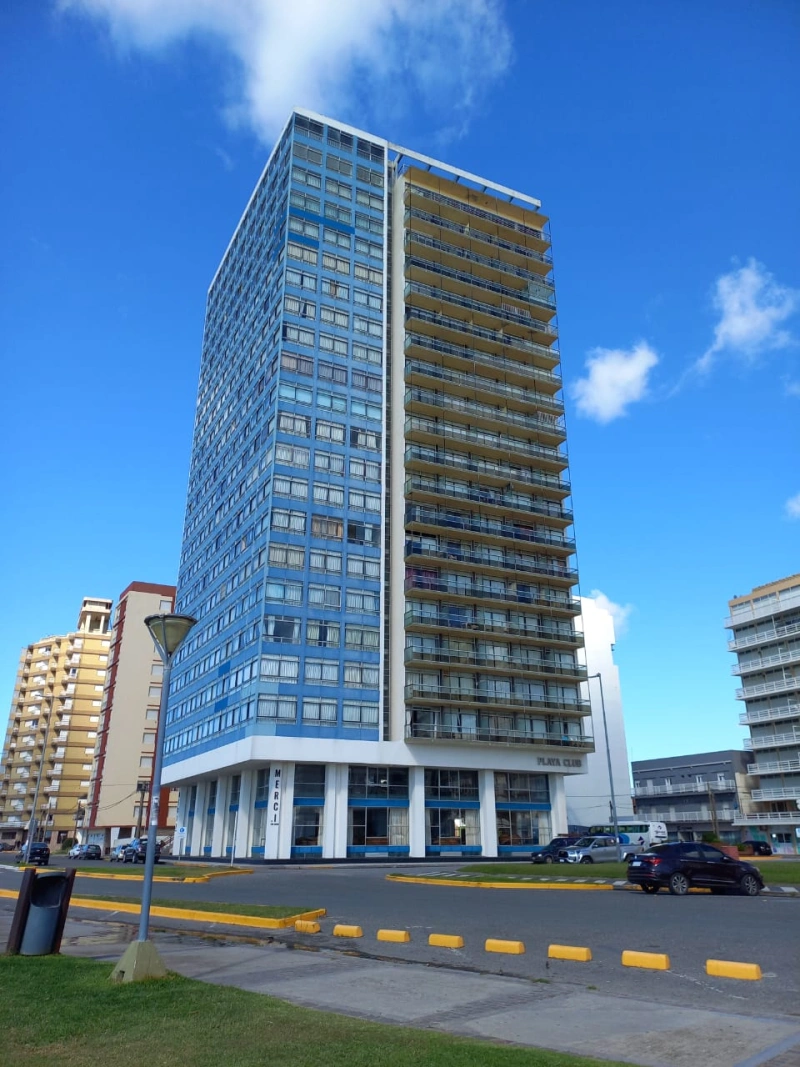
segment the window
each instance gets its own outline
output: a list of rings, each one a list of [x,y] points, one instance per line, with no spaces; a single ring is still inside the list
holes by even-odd
[[[342,721],[344,725],[355,726],[377,726],[378,720],[379,706],[377,702],[362,702],[344,701],[342,709]]]
[[[299,658],[294,656],[262,655],[260,663],[260,676],[262,680],[289,682],[297,682],[299,675]]]
[[[324,128],[322,124],[316,121],[300,115],[295,115],[295,130],[300,133],[321,142]],[[306,150],[317,152],[318,150],[309,148]],[[299,146],[295,142],[294,149]]]
[[[331,306],[322,305],[320,317],[322,322],[345,329],[349,328],[349,312],[344,310],[340,310]]]
[[[358,138],[357,143],[357,152],[358,156],[372,162],[383,163],[384,158],[383,149],[381,146],[362,138]]]
[[[273,482],[273,489],[274,495],[279,496],[290,497],[295,499],[304,500],[308,498],[308,480],[300,478],[293,478],[281,475],[275,475]]]
[[[354,370],[352,373],[352,384],[353,388],[362,389],[369,392],[381,393],[383,387],[382,378],[377,375],[372,375],[362,371]]]
[[[315,240],[319,240],[319,224],[311,222],[302,218],[290,214],[288,228],[291,233],[298,234]]]
[[[349,461],[349,473],[351,477],[369,481],[375,481],[380,482],[381,478],[381,472],[380,463],[376,461],[367,460],[356,457],[351,457]]]
[[[348,687],[377,688],[380,683],[380,669],[378,665],[369,665],[347,661],[344,665],[344,685]]]
[[[294,142],[292,151],[295,157],[301,159],[317,164],[321,164],[322,160],[322,152],[318,149],[303,144],[298,142]]]
[[[348,796],[355,799],[368,798],[380,799],[385,798],[408,798],[408,768],[394,768],[350,765],[348,775]]]
[[[323,255],[323,268],[337,273],[349,275],[350,271],[350,262],[348,259],[325,252]]]
[[[337,586],[330,586],[315,584],[309,584],[308,591],[308,604],[312,607],[323,607],[339,610],[341,603],[341,589]]]
[[[313,214],[319,214],[321,202],[319,197],[297,190],[292,190],[290,197],[290,205]]]
[[[319,549],[310,549],[310,569],[313,571],[336,574],[340,574],[342,570],[342,556],[341,552],[328,551]]]
[[[359,164],[357,168],[357,179],[365,183],[382,189],[384,185],[384,177],[381,171],[375,170]]]
[[[316,318],[316,311],[317,307],[315,302],[307,299],[287,294],[284,298],[284,310],[288,313],[302,317],[312,319]]]
[[[321,175],[302,167],[295,165],[292,169],[292,177],[293,181],[311,188],[321,189]]]
[[[279,388],[279,396],[281,399],[300,404],[311,405],[313,398],[313,393],[311,388],[307,386],[290,383],[282,383]]]
[[[311,526],[311,536],[315,538],[326,539],[331,539],[341,541],[343,537],[343,520],[319,515],[312,515]]]
[[[281,443],[277,443],[275,450],[275,462],[281,464],[301,468],[309,468],[310,453],[308,448]]]
[[[348,590],[346,594],[346,607],[348,611],[358,612],[364,614],[378,614],[380,609],[380,599],[378,594],[362,591]]]
[[[548,776],[517,772],[495,772],[495,793],[497,801],[525,803],[549,803],[549,798]]]
[[[303,699],[302,716],[304,720],[328,722],[337,722],[337,702],[312,699]],[[297,783],[295,783],[295,796],[297,796]]]
[[[384,204],[382,195],[373,193],[371,191],[358,188],[356,190],[356,203],[377,212],[382,212]]]
[[[319,361],[317,371],[319,379],[331,381],[341,384],[347,385],[347,369],[324,361]]]
[[[302,356],[287,352],[281,353],[281,367],[290,372],[311,377],[314,375],[314,358]]]
[[[139,765],[140,769],[151,770],[153,765],[153,756],[141,756],[139,761]]]
[[[315,483],[313,489],[313,499],[315,503],[322,503],[331,506],[342,507],[344,498],[344,490],[340,488]]]
[[[380,543],[380,526],[378,525],[361,522],[352,521],[347,523],[347,537],[348,543],[373,545],[377,547]]]
[[[350,433],[350,443],[351,447],[380,451],[381,447],[381,433],[374,431],[370,431],[357,428],[351,428]]]
[[[382,364],[382,355],[381,350],[358,342],[354,342],[352,351],[353,359],[359,361],[373,364],[379,366]]]
[[[266,639],[279,643],[300,644],[301,626],[299,619],[292,617],[280,615],[268,615],[264,618],[264,634]]]
[[[350,235],[329,227],[324,227],[323,238],[325,244],[344,249],[349,250],[351,247],[352,240]]]
[[[351,414],[357,416],[378,421],[382,421],[382,410],[379,404],[370,403],[364,400],[353,398],[351,401]]]
[[[332,660],[326,660],[306,659],[305,664],[305,682],[320,685],[339,685],[339,665],[338,661]]]
[[[298,604],[302,603],[303,589],[303,582],[273,580],[265,583],[265,598],[268,602],[291,603]]]
[[[317,450],[315,453],[314,464],[315,470],[322,470],[327,471],[333,474],[344,474],[344,455]]]
[[[298,287],[307,290],[316,291],[317,285],[317,275],[301,271],[294,268],[286,268],[286,284]]]
[[[295,326],[289,323],[284,323],[283,328],[283,340],[303,346],[314,347],[314,334],[313,330],[309,330]]]
[[[329,152],[327,158],[327,169],[345,176],[351,176],[353,172],[353,165],[351,161],[338,156]]]
[[[322,278],[322,293],[339,300],[349,300],[349,286],[345,283],[332,279]]]
[[[383,223],[382,219],[373,218],[362,213],[356,211],[355,220],[356,229],[364,230],[379,236],[383,236]],[[369,207],[373,210],[382,211],[383,207],[382,198],[363,190],[357,190],[357,202]],[[373,201],[381,199],[380,207],[376,207]]]
[[[316,399],[317,407],[326,410],[330,410],[339,413],[346,413],[347,409],[347,401],[345,397],[336,395],[323,390],[318,389]]]
[[[269,563],[274,566],[295,569],[303,569],[305,562],[305,549],[276,543],[272,543],[269,547]]]
[[[368,256],[370,258],[381,260],[383,259],[383,249],[381,244],[369,241],[363,238],[356,237],[355,244],[355,249],[356,253]]]
[[[330,177],[326,177],[325,184],[325,190],[326,194],[337,196],[347,200],[352,201],[352,186],[348,183],[340,181]]]
[[[355,332],[366,334],[376,337],[381,337],[383,332],[383,326],[380,321],[369,319],[362,315],[354,314],[353,319],[353,328]],[[284,331],[288,328],[284,326]]]
[[[271,519],[271,528],[274,530],[287,530],[293,533],[305,533],[306,525],[306,517],[305,513],[296,511],[290,511],[276,508],[272,510]]]
[[[381,564],[380,560],[366,557],[356,556],[348,556],[347,565],[347,572],[348,576],[372,579],[379,579],[381,575]]]
[[[306,628],[306,643],[311,646],[322,647],[338,648],[340,643],[340,624],[326,621],[308,620]]]
[[[370,293],[369,291],[356,288],[354,291],[354,303],[359,306],[366,307],[379,312],[382,311],[383,301],[381,296],[376,294]]]
[[[329,126],[327,134],[327,140],[329,145],[339,146],[341,148],[348,151],[352,151],[353,147],[353,139],[352,135],[338,130]]]
[[[348,495],[348,506],[353,510],[368,511],[378,513],[380,512],[382,499],[380,495],[367,493],[361,490],[356,490],[350,489]]]
[[[478,772],[471,770],[460,770],[428,768],[425,772],[425,786],[426,798],[437,799],[478,800]]]
[[[347,356],[348,352],[348,342],[346,338],[340,338],[327,334],[321,332],[319,339],[319,350],[326,352],[331,352],[338,355]]]
[[[378,652],[380,648],[380,630],[377,628],[347,624],[345,628],[345,648],[352,649]]]
[[[343,424],[329,422],[325,420],[316,419],[315,435],[317,439],[340,443],[344,443],[345,437],[345,428]],[[353,432],[351,429],[351,439]]]
[[[258,697],[257,714],[257,719],[278,719],[295,721],[297,713],[297,698],[284,696],[262,696]],[[256,800],[261,799],[257,793]]]
[[[325,217],[331,219],[350,225],[352,224],[352,210],[347,207],[341,206],[331,201],[325,201],[325,207],[324,209]]]
[[[287,258],[313,266],[317,266],[318,260],[318,254],[317,250],[311,248],[294,242],[289,242],[287,246]]]

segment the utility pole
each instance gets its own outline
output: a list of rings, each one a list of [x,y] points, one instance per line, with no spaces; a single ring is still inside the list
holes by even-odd
[[[708,786],[708,793],[712,827],[715,839],[719,839],[719,830],[716,800],[711,783],[709,781]]]
[[[622,862],[622,851],[619,836],[619,829],[613,777],[611,755],[609,743],[607,721],[601,672],[597,672],[587,678],[598,678],[600,693],[602,717],[606,751],[610,793],[610,806],[614,831],[615,842],[618,862]]]
[[[30,855],[30,849],[36,830],[36,811],[45,761],[48,759],[47,753],[50,730],[50,726],[54,712],[51,704],[47,712],[47,718],[42,752],[31,809],[31,816],[28,828],[28,838],[25,859],[25,864],[29,863]]]
[[[138,796],[138,807],[137,830],[136,835],[137,839],[141,837],[141,833],[145,800],[145,796],[149,791],[150,782],[144,781],[138,781],[136,788]]]

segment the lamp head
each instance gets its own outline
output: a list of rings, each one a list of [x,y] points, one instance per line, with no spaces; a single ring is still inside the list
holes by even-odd
[[[147,616],[144,621],[158,649],[162,659],[165,663],[169,663],[173,656],[197,621],[193,616],[178,614],[158,614]]]

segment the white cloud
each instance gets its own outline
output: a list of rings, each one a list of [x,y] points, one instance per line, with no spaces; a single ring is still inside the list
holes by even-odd
[[[598,606],[610,613],[614,622],[615,633],[618,638],[626,633],[628,628],[628,621],[630,616],[635,609],[633,604],[622,605],[614,602],[598,589],[593,589],[590,594],[595,600]]]
[[[649,374],[659,361],[657,353],[644,341],[640,341],[630,350],[596,348],[591,351],[586,362],[588,375],[572,383],[570,391],[577,404],[578,413],[604,424],[626,414],[628,406],[647,395]]]
[[[784,387],[786,395],[796,397],[800,397],[800,381],[788,379],[784,383]]]
[[[788,518],[793,519],[800,519],[800,493],[797,493],[796,495],[788,499],[785,504],[785,511]]]
[[[60,9],[93,17],[105,23],[119,45],[153,51],[192,38],[209,38],[222,43],[236,62],[241,79],[234,89],[234,104],[226,110],[233,121],[248,123],[265,142],[272,140],[296,105],[360,122],[360,116],[384,118],[407,111],[424,112],[449,135],[462,130],[479,92],[507,70],[511,60],[511,37],[502,18],[501,0],[226,0],[59,0]]]
[[[712,344],[695,364],[695,370],[703,373],[708,371],[718,354],[728,352],[752,362],[764,352],[784,348],[793,343],[792,334],[781,326],[800,308],[800,291],[778,284],[762,264],[751,258],[746,265],[721,276],[715,282],[713,300],[714,306],[720,313]]]

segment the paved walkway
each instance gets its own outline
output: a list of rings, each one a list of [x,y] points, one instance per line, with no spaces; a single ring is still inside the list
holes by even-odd
[[[656,1004],[640,999],[599,994],[584,986],[533,982],[524,979],[368,958],[326,948],[301,951],[281,942],[245,944],[221,933],[200,938],[182,931],[161,929],[152,933],[166,967],[187,977],[271,995],[295,1004],[378,1021],[435,1029],[456,1034],[630,1062],[645,1067],[800,1067],[800,1019],[784,1016],[768,1018]],[[66,926],[62,952],[83,957],[116,962],[136,932],[135,924],[70,918]],[[0,944],[5,945],[13,909],[12,901],[0,901]]]

